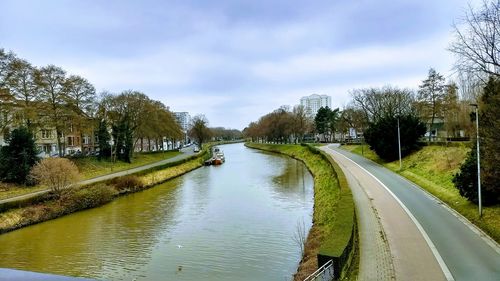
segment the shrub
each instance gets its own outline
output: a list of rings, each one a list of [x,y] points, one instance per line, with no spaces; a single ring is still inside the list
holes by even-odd
[[[38,154],[33,136],[27,128],[23,127],[11,131],[13,132],[7,139],[8,145],[0,148],[0,180],[21,184],[26,183],[31,168],[38,160],[37,154]]]
[[[71,189],[64,192],[62,194],[59,201],[62,206],[64,207],[65,213],[71,213],[75,211],[80,210],[87,209],[102,205],[111,201],[116,194],[116,190],[111,186],[104,184],[99,184],[91,186],[78,188],[79,189]]]
[[[130,176],[126,176],[113,179],[111,182],[115,187],[118,191],[127,190],[134,190],[141,189],[144,185],[140,178],[134,175],[128,175]]]
[[[74,163],[69,160],[65,158],[48,158],[44,159],[35,165],[32,170],[30,176],[38,182],[50,188],[53,192],[58,193],[63,189],[67,188],[73,184],[78,181],[79,177],[78,169]]]
[[[465,161],[461,166],[459,172],[453,176],[452,182],[459,191],[460,195],[472,202],[478,205],[478,193],[477,170],[477,152],[475,144],[473,149],[469,152]],[[481,166],[481,180],[482,204],[487,205],[493,205],[499,203],[499,194],[496,182],[491,182],[484,178],[484,168]],[[481,151],[481,156],[483,155],[483,151]]]
[[[490,78],[484,90],[479,107],[479,121],[480,149],[481,179],[482,201],[483,205],[492,205],[500,203],[500,188],[498,183],[500,182],[500,169],[497,168],[500,161],[500,135],[498,131],[500,128],[500,123],[498,117],[500,113],[500,79]],[[466,160],[461,167],[459,172],[453,177],[453,182],[459,191],[461,195],[474,203],[478,204],[477,183],[477,166],[476,144],[466,158]]]

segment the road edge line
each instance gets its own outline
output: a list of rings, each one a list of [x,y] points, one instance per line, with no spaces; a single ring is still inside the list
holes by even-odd
[[[453,281],[455,280],[449,269],[441,256],[438,251],[434,244],[418,221],[404,204],[389,188],[370,172],[354,161],[341,153],[334,150],[327,146],[328,149],[339,154],[347,159],[353,163],[368,174],[384,187],[385,189],[400,205],[417,227],[428,245],[442,270],[445,277],[448,281]]]
[[[432,199],[442,206],[459,220],[463,223],[472,231],[477,235],[495,251],[500,255],[500,245],[484,231],[474,224],[468,219],[457,211],[455,210],[446,203],[422,187],[416,184],[410,180],[399,174],[395,173],[398,176],[403,180],[407,181],[408,183],[424,192]]]

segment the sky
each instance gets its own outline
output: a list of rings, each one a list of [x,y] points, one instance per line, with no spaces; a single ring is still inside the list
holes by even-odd
[[[454,57],[447,49],[452,39],[452,24],[463,16],[469,2],[465,0],[314,0],[305,1],[285,0],[170,0],[166,1],[154,0],[133,1],[117,0],[100,1],[94,0],[0,0],[0,47],[13,52],[37,66],[52,64],[62,67],[66,72],[86,77],[100,92],[105,90],[115,93],[131,89],[143,92],[153,99],[161,101],[173,111],[188,111],[191,115],[204,114],[212,126],[242,129],[251,122],[283,105],[295,106],[303,95],[324,94],[332,96],[332,108],[345,107],[351,100],[349,92],[354,89],[388,85],[416,89],[431,67],[452,79]],[[476,0],[469,5],[478,6]]]

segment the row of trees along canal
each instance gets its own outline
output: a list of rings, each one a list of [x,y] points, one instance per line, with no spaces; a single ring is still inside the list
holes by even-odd
[[[0,150],[0,181],[24,183],[31,167],[39,160],[36,156],[38,152],[34,142],[29,140],[37,136],[51,138],[53,130],[57,141],[58,155],[65,156],[66,135],[76,133],[82,142],[86,137],[92,150],[98,147],[100,158],[119,160],[130,163],[136,144],[140,143],[140,152],[145,148],[151,151],[151,142],[159,150],[166,150],[163,140],[167,139],[174,143],[185,138],[185,134],[166,105],[159,101],[151,99],[141,91],[127,90],[117,94],[105,91],[98,94],[92,84],[86,78],[76,75],[68,75],[66,71],[54,65],[37,67],[13,53],[0,48],[0,136],[4,136],[8,144]],[[213,138],[220,140],[233,139],[241,137],[241,131],[222,128],[208,128],[208,121],[202,114],[193,118],[189,135],[200,144]]]
[[[419,140],[433,141],[437,140],[438,120],[445,134],[444,141],[475,137],[475,115],[470,104],[479,104],[479,109],[481,152],[481,168],[484,204],[500,204],[500,171],[497,166],[500,161],[500,65],[500,1],[485,2],[478,11],[471,8],[466,12],[463,22],[455,27],[455,40],[448,49],[457,57],[456,66],[457,74],[455,78],[448,81],[439,73],[431,68],[417,90],[406,89],[390,86],[379,88],[353,89],[350,93],[353,100],[343,109],[320,108],[315,116],[308,116],[304,108],[298,105],[291,110],[289,106],[283,106],[276,110],[261,117],[258,121],[250,123],[244,131],[245,135],[253,141],[280,143],[295,143],[307,140],[334,141],[344,141],[351,137],[348,131],[354,129],[357,133],[355,138],[364,139],[381,158],[387,161],[398,159],[398,144],[397,129],[399,124],[401,139],[401,149],[402,157],[419,148]],[[461,195],[477,204],[477,179],[475,145],[460,170],[453,180]]]

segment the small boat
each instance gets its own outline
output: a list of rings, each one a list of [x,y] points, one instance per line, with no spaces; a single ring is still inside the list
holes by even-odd
[[[208,166],[209,165],[220,165],[225,162],[225,158],[223,153],[218,147],[214,147],[212,150],[212,156],[210,159],[206,160],[204,164]]]

